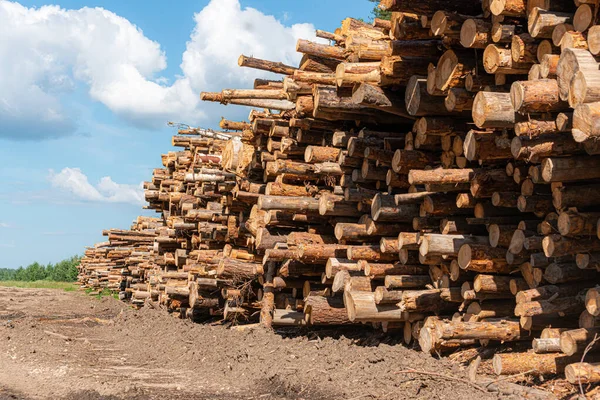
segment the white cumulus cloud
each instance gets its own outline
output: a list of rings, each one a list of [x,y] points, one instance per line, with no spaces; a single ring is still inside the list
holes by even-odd
[[[8,228],[11,226],[8,223],[4,222],[0,222],[0,228]]]
[[[58,174],[52,170],[49,171],[49,179],[53,187],[68,193],[75,198],[80,200],[92,202],[127,203],[138,205],[144,204],[144,194],[142,184],[136,185],[120,184],[115,182],[109,177],[102,177],[97,185],[92,185],[89,181],[87,176],[78,168],[63,168]]]
[[[199,103],[199,91],[216,90],[227,87],[250,86],[253,78],[268,75],[263,72],[237,67],[237,58],[241,53],[295,65],[301,56],[294,51],[297,38],[314,38],[314,27],[310,24],[285,25],[274,17],[251,8],[242,8],[238,0],[213,0],[194,17],[196,25],[180,58],[182,74],[168,86],[168,78],[159,74],[167,67],[167,59],[158,42],[148,39],[136,25],[110,11],[100,8],[85,8],[69,10],[54,6],[27,8],[18,3],[4,0],[0,2],[0,114],[0,138],[25,139],[52,138],[71,134],[77,130],[76,111],[68,105],[67,96],[82,84],[92,100],[100,102],[120,117],[137,126],[151,128],[162,126],[170,119],[196,124],[206,122],[212,107]]]

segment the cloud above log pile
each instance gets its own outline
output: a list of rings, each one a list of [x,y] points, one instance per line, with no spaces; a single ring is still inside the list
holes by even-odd
[[[97,185],[92,185],[89,181],[87,176],[78,168],[63,168],[58,174],[52,170],[49,171],[49,180],[53,188],[57,189],[67,194],[72,199],[90,202],[123,203],[138,205],[144,204],[144,194],[142,184],[136,185],[120,184],[115,182],[109,177],[102,177]]]
[[[314,27],[310,24],[285,25],[273,17],[251,8],[242,9],[239,0],[213,0],[194,17],[196,24],[181,58],[181,74],[169,85],[169,78],[159,74],[167,67],[167,58],[159,43],[148,38],[135,24],[103,8],[63,9],[57,6],[27,8],[15,2],[0,1],[0,58],[0,138],[37,140],[74,134],[78,129],[77,97],[82,90],[93,101],[101,103],[122,119],[136,127],[155,128],[163,126],[168,119],[194,124],[208,121],[212,108],[199,102],[199,91],[251,85],[252,79],[267,74],[237,66],[237,57],[241,54],[281,61],[292,65],[298,63],[300,55],[293,51],[297,38],[314,38]]]

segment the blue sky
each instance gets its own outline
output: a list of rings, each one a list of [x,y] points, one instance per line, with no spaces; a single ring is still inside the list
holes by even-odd
[[[229,87],[249,87],[257,72],[238,68],[235,62],[240,53],[292,63],[300,58],[294,51],[294,43],[300,37],[310,39],[315,28],[333,31],[346,16],[368,17],[373,4],[365,0],[290,1],[272,0],[152,1],[61,1],[54,3],[39,1],[12,2],[0,0],[0,111],[0,267],[16,267],[34,262],[55,262],[83,251],[84,247],[104,239],[100,232],[106,228],[128,228],[136,216],[149,213],[142,211],[140,183],[150,178],[152,169],[160,166],[160,154],[172,150],[170,138],[174,131],[165,125],[168,120],[215,128],[220,118],[244,119],[249,109],[198,103],[198,93]]]

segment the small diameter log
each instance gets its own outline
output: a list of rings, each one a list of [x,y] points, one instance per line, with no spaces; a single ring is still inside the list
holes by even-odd
[[[419,249],[419,253],[424,256],[427,255],[436,255],[457,256],[461,247],[467,244],[488,244],[488,237],[484,236],[458,235],[430,234],[424,234],[422,237]]]
[[[492,24],[482,19],[467,19],[462,25],[460,33],[460,42],[463,47],[484,49],[491,41]]]
[[[513,61],[512,58],[511,50],[500,47],[490,43],[486,48],[483,55],[483,63],[485,70],[488,74],[521,75],[527,75],[531,67],[532,63],[518,63]],[[501,86],[504,83],[500,83]]]
[[[481,302],[483,303],[475,302],[471,303],[467,308],[466,313],[476,318],[475,320],[481,320],[491,318],[508,317],[514,315],[514,309],[515,305],[513,300],[498,300],[491,302]]]
[[[413,75],[409,80],[407,84],[407,88],[405,92],[405,99],[406,109],[409,115],[414,116],[437,115],[448,115],[451,113],[446,110],[445,103],[445,98],[441,96],[432,96],[427,91],[427,79],[417,75]]]
[[[539,338],[535,338],[532,342],[532,348],[535,354],[557,353],[560,352],[560,338],[549,338],[545,339]]]
[[[344,270],[357,272],[361,270],[362,267],[356,261],[350,260],[343,258],[328,258],[326,262],[325,274],[328,279],[331,279],[335,276],[337,272]]]
[[[489,236],[488,235],[490,245],[495,248],[497,247],[506,248],[510,245],[512,238],[517,227],[516,225],[508,225],[492,224],[488,226]]]
[[[351,260],[381,261],[383,262],[394,261],[398,258],[395,254],[382,253],[378,245],[366,245],[364,246],[349,246],[347,250],[347,258]]]
[[[495,354],[492,363],[494,371],[497,375],[514,375],[523,373],[527,371],[532,371],[536,374],[559,374],[563,373],[568,365],[576,361],[576,357],[568,357],[560,353],[538,354],[528,352],[526,353],[505,353]]]
[[[517,136],[525,136],[531,138],[542,136],[548,134],[557,133],[559,132],[555,120],[532,120],[520,122],[515,123],[514,129]]]
[[[497,273],[506,273],[511,272],[512,268],[506,261],[506,250],[485,245],[466,244],[460,247],[458,254],[458,263],[460,268],[477,272],[486,273],[486,272]]]
[[[560,56],[556,54],[545,54],[542,58],[540,65],[540,74],[543,79],[551,78],[555,78],[557,74],[557,69],[560,58]]]
[[[600,26],[594,25],[588,30],[587,41],[590,53],[594,55],[600,54]]]
[[[407,222],[411,221],[413,215],[418,215],[419,205],[415,204],[404,204],[396,205],[394,198],[394,196],[385,196],[378,193],[373,199],[371,206],[371,216],[374,221],[379,222],[387,222],[391,221],[398,222]]]
[[[519,193],[513,192],[494,192],[491,199],[492,205],[496,207],[509,208],[516,208],[518,205],[518,198],[520,197]]]
[[[577,266],[581,269],[595,269],[600,272],[600,253],[594,252],[596,253],[581,253],[576,255],[575,259]]]
[[[402,291],[388,290],[384,286],[379,286],[375,289],[375,293],[374,297],[376,304],[394,304],[399,302],[402,298]]]
[[[399,249],[410,250],[418,250],[422,239],[422,236],[417,232],[400,232],[398,236],[398,245]]]
[[[275,73],[286,75],[293,75],[297,68],[293,67],[277,62],[273,62],[245,56],[241,55],[238,60],[238,65],[244,67],[248,67],[256,69],[263,70]]]
[[[399,263],[394,263],[384,264],[367,262],[362,260],[358,262],[363,266],[364,275],[376,279],[381,279],[390,276],[415,275],[413,276],[426,275],[429,271],[429,267],[421,265],[406,265]],[[426,282],[430,284],[430,281]]]
[[[399,149],[395,151],[391,164],[394,172],[406,174],[412,169],[422,169],[432,164],[433,162],[433,157],[427,153],[415,150],[405,150]]]
[[[384,283],[386,289],[410,289],[423,288],[427,285],[431,283],[431,279],[429,275],[386,275]]]
[[[482,274],[478,274],[475,278],[473,285],[473,289],[477,292],[488,293],[506,293],[511,292],[510,287],[510,282],[513,278],[509,276],[493,275]]]
[[[472,196],[479,199],[484,198],[491,198],[495,192],[498,192],[502,190],[510,191],[511,190],[516,191],[518,187],[512,178],[506,175],[505,171],[500,169],[495,170],[486,170],[475,173],[471,181],[470,190]]]
[[[506,134],[495,134],[495,132],[470,130],[467,134],[464,140],[463,149],[464,154],[468,161],[473,161],[477,160],[488,161],[506,159],[511,158],[511,144]]]
[[[495,16],[499,16],[522,17],[526,17],[527,9],[526,0],[490,0],[489,5],[490,12]]]
[[[513,36],[511,42],[511,53],[512,61],[518,63],[535,63],[537,60],[537,51],[538,45],[537,41],[528,34],[524,33],[522,34]]]
[[[585,302],[586,309],[591,315],[596,316],[600,316],[600,290],[597,288],[592,288],[586,291]]]

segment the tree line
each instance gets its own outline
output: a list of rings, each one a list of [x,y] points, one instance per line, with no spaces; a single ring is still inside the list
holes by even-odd
[[[20,267],[16,269],[4,268],[0,268],[0,281],[14,280],[15,281],[33,281],[44,280],[62,282],[73,282],[77,280],[78,270],[77,268],[80,263],[81,256],[73,256],[54,264],[50,263],[46,265],[35,262],[25,267]]]

